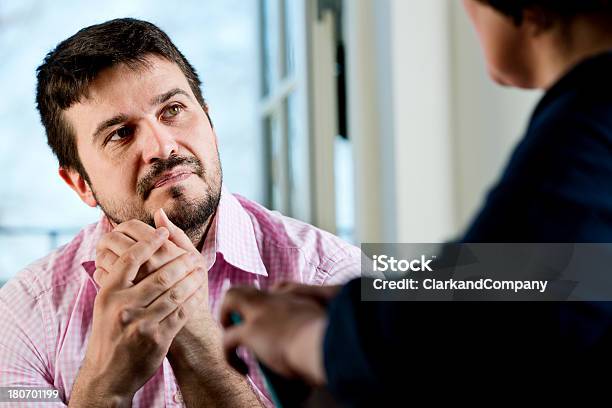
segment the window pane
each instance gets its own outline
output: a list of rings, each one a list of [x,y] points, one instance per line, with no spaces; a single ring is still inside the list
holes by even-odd
[[[307,221],[310,217],[310,197],[309,174],[310,166],[308,158],[309,150],[309,141],[304,133],[303,115],[300,110],[298,94],[294,92],[289,95],[286,102],[287,116],[288,139],[290,198],[292,216]]]
[[[283,0],[284,21],[285,33],[284,37],[285,41],[284,48],[285,46],[285,77],[289,77],[293,75],[295,68],[295,51],[297,44],[296,31],[299,27],[298,22],[299,11],[298,8],[301,2],[296,0]]]
[[[342,238],[350,242],[354,242],[355,226],[354,184],[353,173],[353,156],[352,145],[350,141],[340,136],[336,136],[334,145],[335,153],[334,164],[335,178],[336,220],[337,234]]]
[[[279,10],[279,0],[261,0],[262,4],[261,10],[262,14],[263,68],[263,95],[269,95],[274,88],[280,76],[278,69],[279,53],[279,35],[280,37],[279,24],[280,19]]]
[[[283,147],[281,123],[276,113],[271,116],[267,117],[264,125],[267,145],[269,150],[266,159],[268,166],[268,172],[270,181],[268,194],[269,200],[268,205],[272,208],[284,212],[286,211],[285,204],[285,178],[283,161],[286,157],[283,151]]]

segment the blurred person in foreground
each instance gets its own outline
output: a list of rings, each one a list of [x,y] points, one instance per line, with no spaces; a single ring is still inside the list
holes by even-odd
[[[314,385],[325,384],[335,397],[351,406],[396,406],[399,401],[412,401],[419,394],[431,402],[445,397],[454,401],[483,399],[492,389],[498,393],[489,402],[525,397],[520,390],[533,387],[539,398],[558,398],[574,391],[578,379],[594,376],[596,365],[607,371],[612,360],[612,314],[608,303],[534,303],[530,302],[502,303],[361,302],[360,280],[354,280],[342,288],[284,285],[268,293],[249,288],[236,288],[227,293],[222,309],[222,320],[227,327],[223,342],[229,356],[237,346],[247,346],[266,365],[285,376],[302,379]],[[503,85],[547,91],[534,111],[525,135],[515,150],[503,174],[460,242],[545,243],[612,242],[612,2],[603,0],[463,0],[480,40],[492,79]],[[242,315],[243,323],[232,327],[229,317],[233,311]]]
[[[100,221],[83,229],[71,242],[25,268],[0,289],[0,387],[45,387],[59,390],[60,406],[166,406],[247,407],[272,405],[257,374],[245,380],[225,362],[222,347],[222,331],[217,319],[220,300],[226,288],[239,284],[266,288],[278,281],[288,280],[317,285],[345,281],[358,274],[360,251],[328,233],[266,209],[223,188],[217,140],[195,70],[162,30],[150,23],[133,19],[117,19],[83,29],[51,50],[38,70],[37,102],[50,147],[58,158],[60,176],[90,207],[100,207],[103,213]]]

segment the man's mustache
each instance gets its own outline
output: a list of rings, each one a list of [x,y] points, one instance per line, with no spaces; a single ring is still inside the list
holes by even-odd
[[[153,189],[158,179],[165,173],[178,166],[189,167],[194,173],[200,177],[203,177],[204,169],[200,160],[195,157],[185,157],[173,155],[166,160],[160,160],[153,163],[150,170],[137,183],[136,190],[138,195],[144,200],[146,200]]]

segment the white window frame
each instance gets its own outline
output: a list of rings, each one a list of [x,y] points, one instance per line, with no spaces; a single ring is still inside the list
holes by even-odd
[[[338,131],[337,101],[335,71],[336,58],[335,37],[335,20],[332,10],[324,8],[322,2],[305,0],[269,0],[278,10],[277,17],[279,51],[275,59],[276,71],[282,76],[286,71],[285,62],[286,16],[284,8],[288,1],[295,7],[297,17],[292,30],[295,34],[293,74],[284,78],[273,78],[269,93],[264,96],[264,32],[263,5],[265,0],[260,0],[259,36],[261,45],[260,62],[261,98],[259,102],[259,114],[265,154],[264,161],[267,191],[266,205],[285,214],[313,224],[333,233],[336,229],[334,174],[334,140]],[[272,145],[265,121],[275,114],[279,122],[280,137],[278,149],[279,155],[275,158],[271,157]],[[295,139],[300,148],[292,150],[289,137],[289,114],[286,103],[293,94],[296,114]],[[274,200],[273,190],[280,192],[280,199]],[[292,172],[292,165],[302,167]]]

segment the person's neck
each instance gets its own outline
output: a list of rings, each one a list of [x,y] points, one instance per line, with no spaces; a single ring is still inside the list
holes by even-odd
[[[577,17],[563,27],[556,27],[548,33],[544,33],[535,40],[534,55],[535,62],[534,82],[538,88],[547,90],[551,87],[576,65],[590,57],[612,50],[612,30],[606,26],[611,24],[608,18],[606,22],[600,21],[595,21],[596,17]]]
[[[189,236],[196,249],[201,252],[207,237],[210,232],[212,224],[214,221],[216,213],[216,209],[215,211],[208,219],[204,225],[193,237]]]

